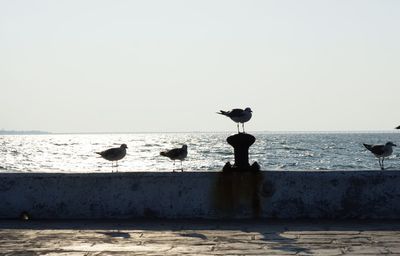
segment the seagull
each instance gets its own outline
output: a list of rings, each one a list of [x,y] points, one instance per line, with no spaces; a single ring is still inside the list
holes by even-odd
[[[184,144],[181,148],[176,148],[169,150],[161,152],[160,153],[161,156],[164,156],[169,158],[174,161],[174,168],[175,166],[175,160],[180,160],[181,162],[181,170],[183,171],[182,165],[182,161],[187,157],[187,145]]]
[[[250,120],[252,116],[252,110],[248,107],[243,110],[244,109],[232,109],[231,111],[227,111],[219,110],[221,111],[216,113],[223,115],[224,115],[228,117],[232,120],[237,123],[238,133],[240,133],[239,128],[239,123],[243,123],[242,124],[243,133],[245,133],[244,128],[244,123]]]
[[[400,125],[395,128],[396,129],[400,129]]]
[[[123,144],[119,147],[115,148],[111,148],[101,152],[97,152],[95,153],[101,155],[101,157],[107,160],[112,161],[112,168],[113,166],[113,162],[116,161],[116,168],[118,166],[118,162],[117,161],[120,160],[125,157],[126,153],[126,149],[128,148],[126,144]]]
[[[391,155],[393,151],[392,147],[397,145],[391,142],[388,142],[384,145],[375,145],[363,144],[366,148],[374,154],[378,159],[381,170],[384,170],[384,161],[385,157],[387,157]],[[382,157],[382,161],[381,159]]]

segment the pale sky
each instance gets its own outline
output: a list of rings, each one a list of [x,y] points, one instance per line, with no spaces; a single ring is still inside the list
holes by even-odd
[[[246,131],[321,131],[390,130],[400,124],[400,1],[394,0],[331,0],[221,1],[215,0],[183,1],[86,1],[0,0],[0,129],[23,130],[44,130],[54,132],[111,132],[236,131],[236,124],[215,111],[249,107],[253,108],[253,117],[246,125]]]

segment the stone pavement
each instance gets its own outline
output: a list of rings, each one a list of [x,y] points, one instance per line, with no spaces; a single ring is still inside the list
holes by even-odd
[[[212,220],[149,220],[75,221],[49,221],[31,220],[27,221],[7,220],[0,220],[0,255],[47,255],[64,256],[115,255],[387,255],[400,255],[400,221],[341,221],[319,220],[287,221],[262,220],[226,220],[222,221]]]

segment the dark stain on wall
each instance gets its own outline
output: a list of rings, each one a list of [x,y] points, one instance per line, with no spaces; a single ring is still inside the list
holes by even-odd
[[[262,187],[261,194],[264,197],[272,197],[274,194],[276,190],[274,183],[270,181],[267,179],[265,179],[265,180]]]
[[[216,210],[221,213],[226,217],[233,217],[244,214],[248,214],[252,217],[259,217],[261,214],[261,208],[260,193],[263,176],[260,172],[222,172],[218,174],[213,195],[214,196],[213,200]]]

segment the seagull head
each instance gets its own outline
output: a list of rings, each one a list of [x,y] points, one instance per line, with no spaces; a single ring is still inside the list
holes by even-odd
[[[398,146],[392,142],[391,143],[390,141],[386,143],[386,146]]]
[[[187,145],[185,143],[183,146],[182,144],[182,149],[187,150]]]
[[[124,149],[128,148],[126,144],[123,144],[119,147]]]
[[[250,107],[247,107],[247,109],[246,107],[244,111],[249,112],[251,113],[252,111]]]

